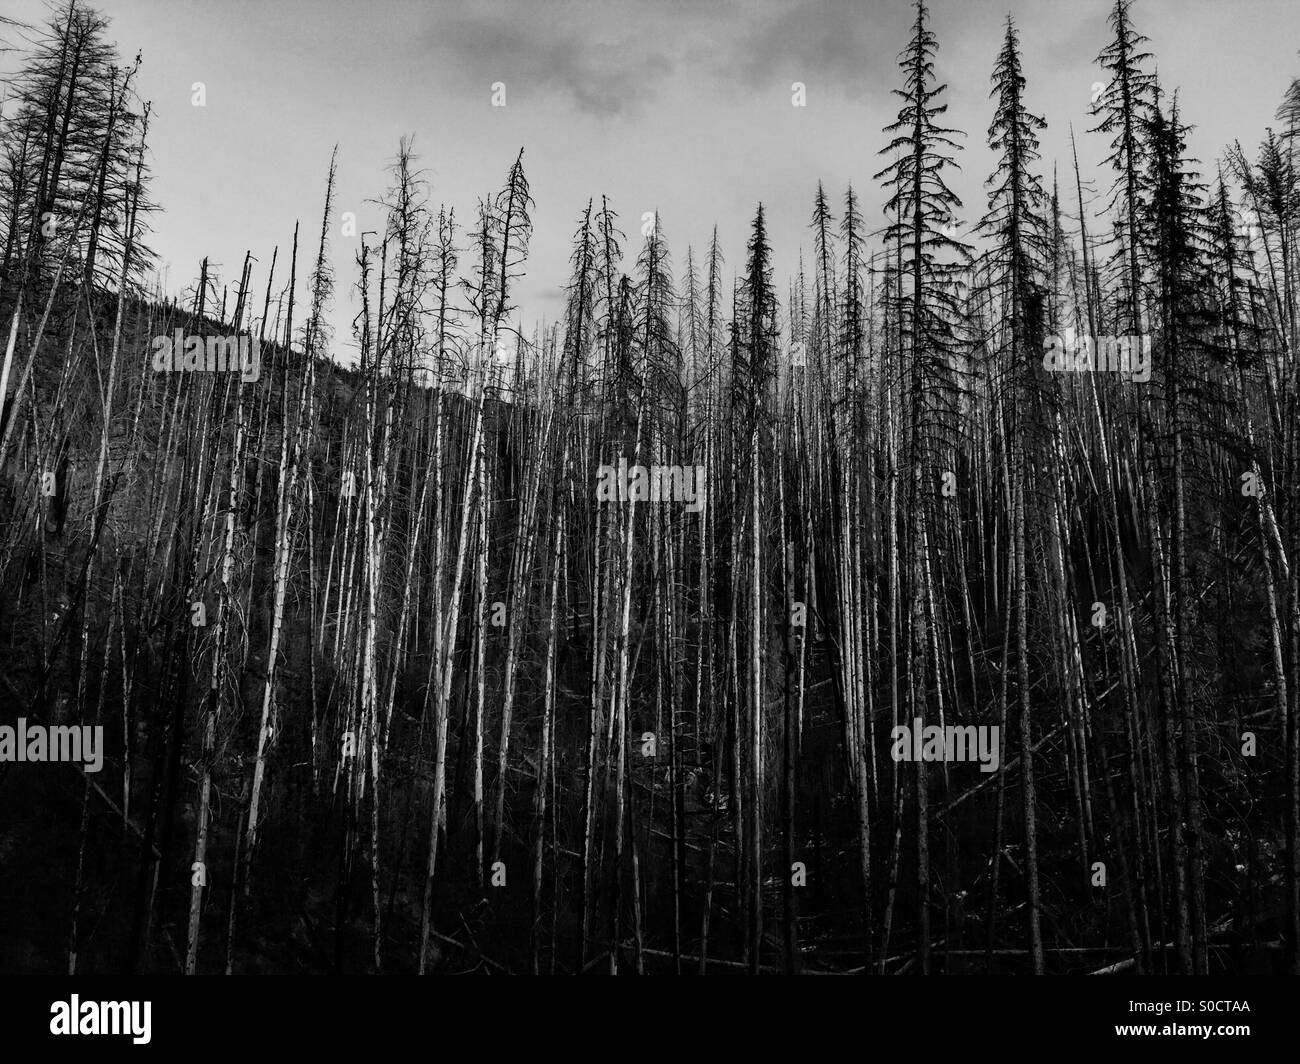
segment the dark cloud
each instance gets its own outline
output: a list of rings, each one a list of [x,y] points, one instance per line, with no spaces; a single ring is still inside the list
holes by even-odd
[[[794,6],[781,6],[758,18],[737,5],[733,10],[737,30],[717,56],[716,69],[721,75],[733,77],[754,89],[778,79],[826,86],[829,91],[848,96],[889,87],[897,80],[896,54],[904,39],[909,16],[906,7],[891,8],[883,15],[850,0],[806,0]]]
[[[731,0],[693,4],[639,4],[614,0],[608,4],[550,3],[511,10],[491,6],[470,14],[450,10],[436,16],[427,37],[439,61],[457,76],[473,79],[475,92],[483,82],[505,81],[508,92],[558,94],[567,97],[579,111],[602,117],[635,117],[656,99],[665,82],[674,75],[703,83],[710,80],[751,90],[803,80],[811,91],[826,91],[846,99],[886,90],[897,81],[897,53],[906,39],[910,16],[908,7],[892,6],[883,13],[866,10],[858,0],[805,0],[797,5]]]
[[[625,33],[607,41],[594,41],[589,28],[536,19],[532,11],[520,17],[464,16],[438,20],[432,31],[432,42],[441,59],[462,76],[474,79],[476,92],[480,83],[505,82],[508,102],[537,93],[566,95],[579,111],[602,117],[636,116],[653,97],[659,84],[673,72],[674,62],[649,36]]]

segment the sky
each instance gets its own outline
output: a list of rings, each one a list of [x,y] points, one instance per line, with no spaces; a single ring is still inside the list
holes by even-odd
[[[471,223],[478,199],[499,191],[521,146],[535,204],[530,256],[516,294],[521,326],[561,316],[572,237],[588,198],[606,195],[628,237],[630,270],[644,213],[656,210],[679,278],[689,244],[701,255],[716,224],[729,271],[739,268],[757,202],[764,203],[780,293],[810,244],[808,224],[819,179],[839,213],[847,185],[855,186],[871,228],[883,225],[883,193],[871,177],[889,162],[879,154],[899,107],[897,54],[907,43],[914,10],[904,0],[458,0],[221,0],[100,0],[122,57],[144,54],[137,92],[153,104],[149,141],[156,213],[151,240],[172,293],[193,283],[204,254],[233,282],[248,248],[264,270],[277,243],[286,261],[295,222],[301,222],[300,279],[314,255],[331,149],[338,143],[337,212],[355,211],[358,232],[382,230],[381,196],[401,137],[410,136],[433,197]],[[986,207],[983,185],[995,162],[986,145],[991,72],[1010,13],[1020,32],[1029,107],[1046,119],[1041,166],[1046,183],[1059,163],[1063,192],[1072,191],[1069,135],[1073,123],[1084,173],[1104,193],[1106,138],[1088,132],[1111,0],[933,0],[930,25],[938,40],[937,74],[947,84],[948,124],[967,132],[950,183],[965,204],[958,224],[973,224]],[[1226,145],[1239,138],[1251,158],[1300,62],[1300,4],[1293,0],[1136,0],[1132,12],[1166,92],[1179,91],[1183,121],[1195,126],[1188,145],[1210,176]],[[335,357],[351,362],[358,237],[343,237],[337,213],[331,239],[336,274]],[[44,0],[5,0],[7,15],[30,23],[47,17]],[[806,107],[792,105],[793,82],[804,84]],[[192,106],[194,82],[204,83],[206,106]],[[493,106],[494,84],[505,83],[505,106]]]

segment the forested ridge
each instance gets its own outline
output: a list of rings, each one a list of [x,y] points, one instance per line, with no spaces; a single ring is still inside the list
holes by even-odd
[[[1008,16],[981,130],[951,130],[935,65],[944,23],[920,0],[897,62],[897,121],[865,136],[879,160],[840,194],[809,174],[807,239],[793,276],[777,277],[764,205],[755,203],[747,243],[724,250],[715,230],[686,245],[657,212],[623,218],[599,191],[575,193],[572,251],[560,321],[528,322],[517,304],[533,229],[527,143],[477,204],[444,204],[406,139],[385,176],[383,232],[349,232],[336,196],[336,159],[323,160],[317,200],[225,277],[204,259],[183,291],[163,290],[149,238],[168,218],[150,196],[149,109],[102,13],[70,0],[33,32],[0,20],[0,37],[21,50],[0,130],[0,723],[103,727],[103,768],[0,762],[0,971],[93,973],[1283,973],[1300,974],[1300,174],[1300,79],[1279,99],[1276,121],[1204,162],[1191,158],[1176,86],[1164,85],[1135,0],[1096,16],[1098,92],[1071,159],[1042,159],[1017,26]],[[980,136],[996,154],[981,203],[961,202],[950,187],[966,142]],[[346,287],[354,293],[357,364],[342,366],[331,316]],[[936,727],[971,741],[964,758],[931,757],[921,735]],[[256,342],[258,370],[212,359],[235,336]],[[1088,189],[1077,155],[1105,157],[1109,187]],[[336,276],[329,249],[355,246],[354,269]]]

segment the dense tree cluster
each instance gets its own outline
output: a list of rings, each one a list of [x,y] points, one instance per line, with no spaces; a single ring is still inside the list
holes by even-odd
[[[334,163],[317,232],[276,250],[256,288],[251,253],[231,284],[204,264],[183,301],[146,290],[147,116],[98,16],[78,0],[56,13],[9,88],[21,104],[0,123],[0,308],[6,341],[0,447],[0,700],[5,718],[104,726],[108,751],[102,773],[0,771],[0,898],[31,930],[0,945],[4,968],[91,970],[603,971],[1156,972],[1300,968],[1300,386],[1296,371],[1299,81],[1253,160],[1235,143],[1209,176],[1189,156],[1177,95],[1160,86],[1128,0],[1113,5],[1092,132],[1115,178],[1098,215],[1081,179],[1047,181],[1013,22],[993,63],[986,203],[968,209],[949,187],[962,147],[935,75],[936,36],[923,0],[899,59],[898,118],[883,131],[880,231],[863,185],[834,200],[818,183],[799,273],[778,285],[762,203],[730,279],[718,237],[674,262],[664,221],[654,212],[636,247],[604,196],[580,207],[562,321],[530,329],[515,308],[535,210],[521,152],[467,223],[435,201],[408,141],[392,166],[384,232],[357,238],[357,367],[332,362]],[[262,374],[154,372],[149,340],[178,330],[204,336],[251,335],[263,344]],[[893,756],[895,727],[997,728],[998,768]],[[639,467],[655,492],[598,490]]]

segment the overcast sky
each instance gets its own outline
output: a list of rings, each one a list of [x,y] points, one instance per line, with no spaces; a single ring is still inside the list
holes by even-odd
[[[635,251],[642,212],[658,209],[678,276],[689,244],[703,249],[716,222],[729,270],[739,264],[756,202],[766,206],[780,292],[809,240],[807,225],[818,179],[839,206],[848,182],[858,188],[870,226],[883,224],[883,197],[870,176],[884,165],[882,129],[897,113],[898,53],[907,40],[913,10],[903,0],[702,0],[503,0],[499,2],[368,0],[101,0],[122,56],[145,56],[137,88],[155,107],[149,135],[159,212],[152,239],[174,292],[191,282],[205,253],[233,280],[246,247],[266,265],[277,242],[284,263],[296,219],[302,222],[301,276],[314,249],[331,146],[339,143],[338,210],[356,211],[359,230],[383,228],[381,211],[364,200],[381,195],[401,135],[410,134],[434,195],[471,222],[477,198],[499,189],[520,146],[536,203],[532,249],[518,298],[526,321],[559,316],[570,241],[587,198],[607,194]],[[1069,174],[1069,123],[1074,123],[1086,172],[1105,156],[1104,139],[1085,131],[1111,0],[934,0],[931,15],[951,123],[967,132],[954,187],[965,203],[964,223],[980,216],[992,157],[984,144],[990,115],[989,77],[1010,12],[1021,31],[1029,106],[1045,117],[1043,173],[1048,182],[1054,160]],[[1300,72],[1300,4],[1295,0],[1138,0],[1132,11],[1167,91],[1180,90],[1184,120],[1196,126],[1190,145],[1210,173],[1225,144],[1239,138],[1252,156],[1291,78]],[[349,359],[356,241],[341,237],[335,220],[333,247],[338,276],[336,355]],[[44,17],[42,0],[4,0],[8,15],[30,21]],[[806,84],[807,107],[790,104],[793,81]],[[206,83],[207,107],[190,104],[194,81]],[[505,82],[506,107],[492,107],[492,83]]]

